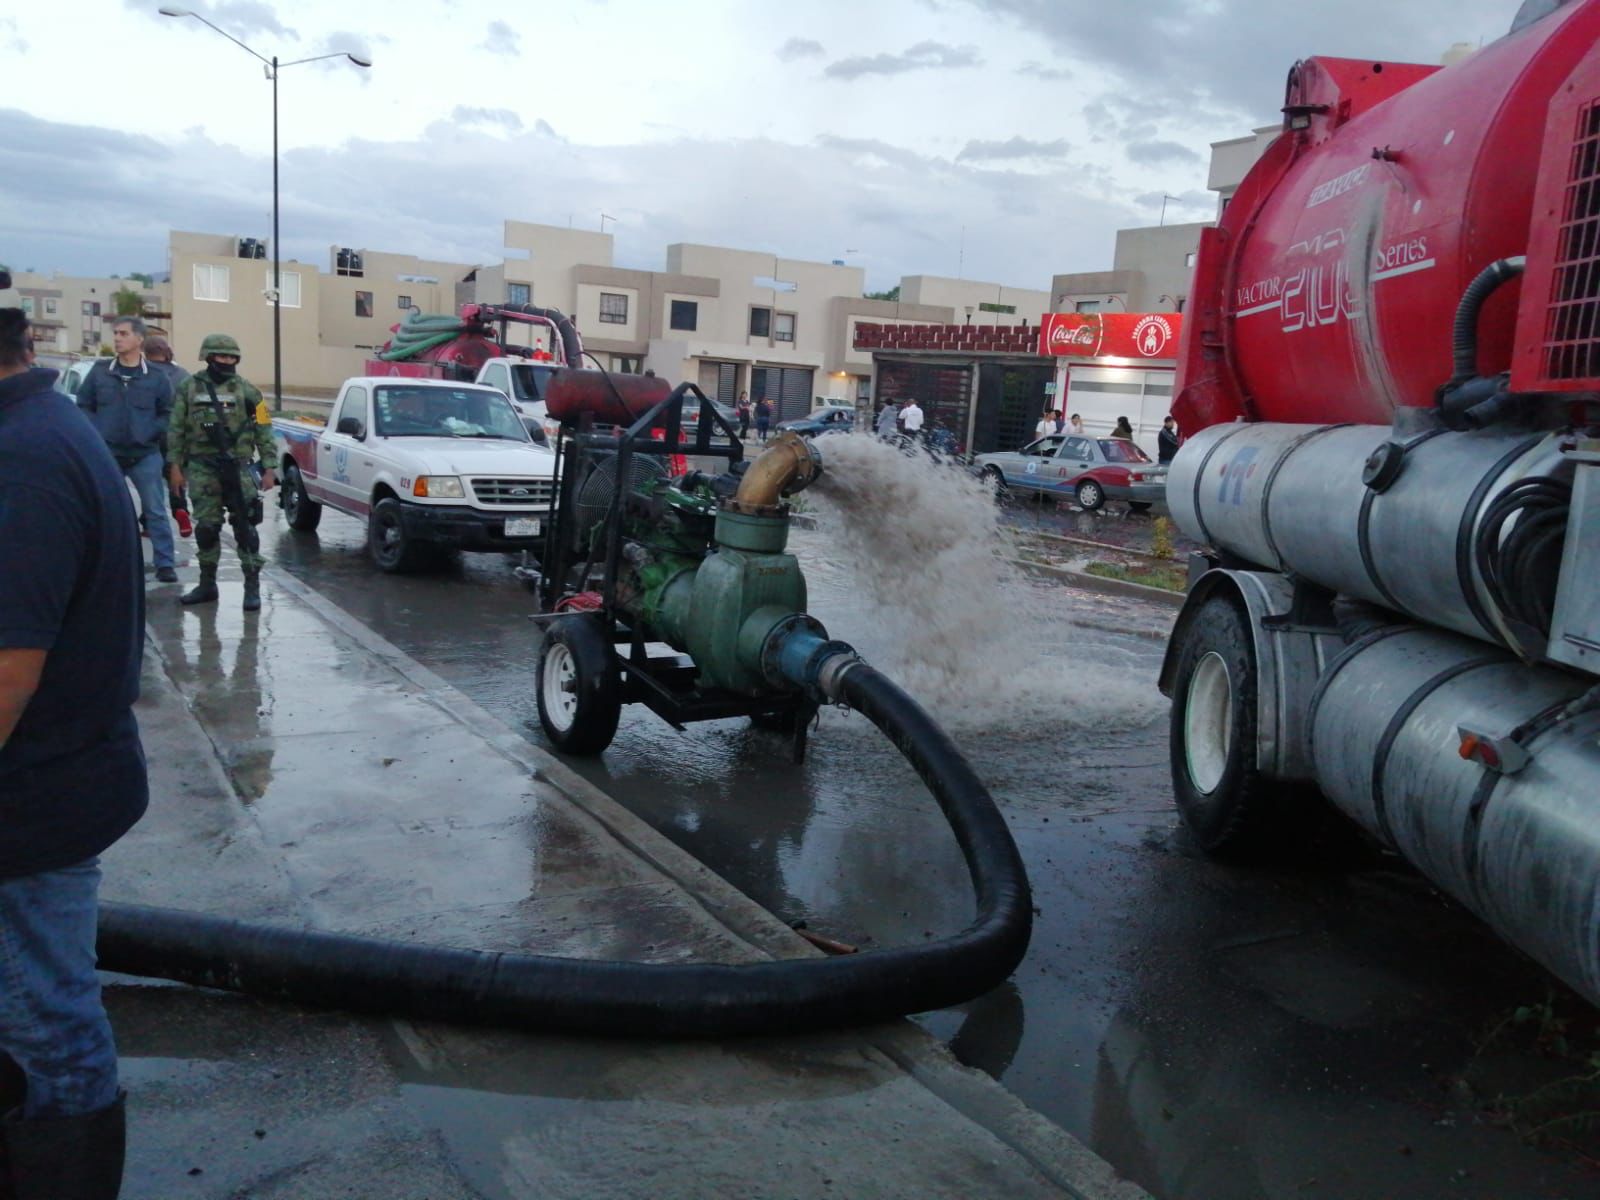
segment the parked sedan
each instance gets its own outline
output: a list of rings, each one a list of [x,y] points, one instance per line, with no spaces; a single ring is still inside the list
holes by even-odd
[[[855,413],[853,406],[837,405],[825,405],[814,410],[805,417],[782,421],[775,427],[779,431],[789,431],[805,436],[813,436],[826,432],[849,432],[853,427]]]
[[[1054,434],[1038,440],[1018,450],[977,455],[973,466],[999,495],[1012,487],[1043,494],[1071,496],[1085,510],[1096,511],[1109,499],[1125,501],[1133,511],[1144,511],[1165,498],[1166,467],[1155,464],[1136,443],[1122,439]]]

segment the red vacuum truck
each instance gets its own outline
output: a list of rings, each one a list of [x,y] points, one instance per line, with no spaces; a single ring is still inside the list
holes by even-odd
[[[1600,997],[1600,0],[1528,0],[1507,36],[1451,67],[1310,57],[1289,71],[1282,131],[1201,240],[1182,343],[1175,415],[1189,436],[1167,475],[1168,502],[1177,523],[1203,546],[1162,667],[1161,689],[1172,698],[1171,767],[1182,819],[1207,851],[1269,850],[1325,800],[1596,1004]]]

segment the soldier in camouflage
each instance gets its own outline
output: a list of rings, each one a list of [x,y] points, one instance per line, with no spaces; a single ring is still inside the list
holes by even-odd
[[[208,367],[179,384],[169,423],[169,454],[172,488],[189,487],[200,576],[198,584],[180,598],[185,606],[218,600],[216,577],[220,554],[220,533],[225,510],[232,527],[245,580],[243,608],[251,612],[260,608],[259,575],[263,562],[255,526],[262,517],[251,461],[259,454],[262,462],[261,490],[270,490],[276,483],[271,464],[274,452],[269,412],[258,389],[236,373],[241,351],[236,340],[227,334],[208,334],[199,350]]]

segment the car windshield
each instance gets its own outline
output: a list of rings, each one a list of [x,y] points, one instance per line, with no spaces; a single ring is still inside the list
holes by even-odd
[[[1111,438],[1097,440],[1105,461],[1116,463],[1148,463],[1152,461],[1146,453],[1134,443],[1124,439]]]
[[[395,437],[414,436],[493,438],[525,442],[530,438],[513,408],[500,392],[488,388],[470,387],[453,388],[388,385],[377,388],[374,404],[378,435]]]
[[[515,400],[526,402],[540,402],[544,400],[544,394],[547,383],[555,368],[528,364],[515,364],[510,367],[510,371]]]

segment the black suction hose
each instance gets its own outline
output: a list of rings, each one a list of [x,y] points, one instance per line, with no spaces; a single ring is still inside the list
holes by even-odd
[[[987,992],[1011,974],[1026,950],[1031,931],[1031,894],[1020,855],[994,803],[961,752],[905,692],[850,653],[833,695],[861,712],[896,745],[939,801],[965,856],[978,901],[975,918],[964,930],[940,942],[842,957],[735,964],[640,964],[422,946],[362,936],[296,929],[128,904],[101,904],[98,948],[100,968],[323,1007],[551,1031],[646,1037],[781,1033],[860,1025],[961,1003]]]

